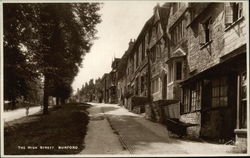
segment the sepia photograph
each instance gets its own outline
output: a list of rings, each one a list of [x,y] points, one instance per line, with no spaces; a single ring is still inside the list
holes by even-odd
[[[249,4],[248,0],[234,1],[173,1],[169,0],[121,1],[116,0],[86,1],[82,0],[78,1],[55,0],[51,1],[29,0],[25,1],[4,0],[0,2],[0,61],[1,139],[1,157],[143,157],[240,156],[249,156],[249,15]]]

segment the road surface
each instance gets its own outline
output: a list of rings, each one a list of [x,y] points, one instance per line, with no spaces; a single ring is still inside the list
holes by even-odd
[[[205,142],[199,142],[177,139],[169,136],[168,132],[163,125],[146,120],[142,115],[138,115],[130,112],[126,109],[116,105],[112,104],[105,104],[89,103],[94,106],[89,109],[90,115],[90,122],[88,125],[88,130],[87,134],[85,138],[85,149],[79,154],[86,154],[90,155],[92,154],[125,155],[123,154],[130,155],[151,155],[158,156],[168,155],[166,156],[175,155],[211,155],[226,155],[230,153],[234,146],[228,145],[213,144]]]

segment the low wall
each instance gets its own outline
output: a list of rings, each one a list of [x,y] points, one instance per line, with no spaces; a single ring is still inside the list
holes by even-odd
[[[175,100],[157,100],[159,101],[155,101],[152,103],[152,107],[153,109],[150,108],[150,105],[146,105],[146,118],[151,119],[157,121],[155,122],[163,123],[165,122],[167,118],[179,118],[180,110],[179,110],[180,108],[179,101]],[[152,115],[152,109],[153,111],[155,116]]]
[[[237,151],[242,152],[247,152],[247,129],[235,129],[235,131],[234,131],[236,135],[236,145],[235,143],[237,150]]]
[[[199,112],[194,112],[192,113],[184,114],[180,116],[180,121],[187,123],[195,124],[199,124],[198,125],[189,127],[187,129],[187,136],[189,137],[198,138],[200,137],[201,123],[201,113]]]

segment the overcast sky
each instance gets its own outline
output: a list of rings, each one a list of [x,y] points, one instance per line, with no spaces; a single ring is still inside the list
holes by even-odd
[[[113,58],[116,57],[120,58],[128,48],[128,43],[131,38],[136,39],[145,23],[153,14],[153,9],[156,5],[158,1],[128,1],[124,2],[120,1],[119,2],[112,1],[108,2],[104,2],[103,6],[100,12],[101,14],[102,22],[96,26],[98,31],[97,36],[99,39],[95,40],[91,50],[85,57],[82,64],[83,66],[80,70],[72,85],[75,92],[79,88],[81,88],[84,83],[89,81],[92,78],[97,79],[98,77],[102,77],[103,74],[111,71],[111,63]],[[161,5],[164,2],[160,2]]]

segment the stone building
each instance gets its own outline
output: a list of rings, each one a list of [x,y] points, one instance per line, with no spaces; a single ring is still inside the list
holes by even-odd
[[[118,103],[118,96],[117,92],[118,88],[117,89],[118,83],[118,69],[119,63],[121,59],[119,58],[114,58],[114,61],[113,61],[111,66],[112,68],[111,72],[109,73],[110,77],[110,84],[108,88],[109,90],[109,103]]]
[[[242,2],[238,3],[229,3],[187,3],[185,9],[178,7],[173,17],[177,20],[184,15],[187,22],[183,27],[186,28],[187,44],[187,49],[183,49],[186,56],[184,58],[186,75],[184,81],[182,81],[182,93],[180,117],[181,121],[199,125],[188,128],[188,134],[195,137],[199,137],[217,140],[221,142],[225,142],[234,139],[235,135],[237,144],[242,144],[246,147],[247,110],[246,87],[246,39],[247,33],[246,16],[246,9]],[[178,12],[182,12],[180,17]],[[183,4],[175,4],[180,6]]]
[[[117,91],[118,99],[118,104],[121,106],[127,107],[127,99],[125,99],[127,94],[128,89],[127,86],[127,71],[128,55],[129,55],[132,48],[134,44],[134,41],[131,39],[128,45],[129,45],[128,48],[123,55],[119,63],[118,68],[118,76],[117,81],[118,79],[117,87],[118,87]]]
[[[103,95],[102,100],[102,102],[105,103],[109,103],[110,97],[109,88],[111,84],[110,76],[109,73],[105,73],[102,77],[101,79],[102,87],[102,97]]]
[[[164,30],[165,30],[166,24],[168,18],[169,8],[169,4],[166,4],[162,6],[157,5],[154,9],[154,14],[145,24],[136,40],[135,40],[130,52],[128,53],[126,69],[126,85],[127,83],[125,98],[126,107],[130,110],[140,113],[145,111],[145,106],[148,101],[148,95],[149,91],[148,84],[149,80],[152,84],[150,91],[152,92],[152,96],[153,100],[157,100],[162,98],[160,84],[160,80],[159,67],[163,64],[158,64],[161,60],[164,50],[166,46]],[[149,63],[152,68],[149,73]],[[148,59],[148,55],[150,56]],[[153,76],[150,75],[153,74]]]
[[[187,134],[191,137],[201,138],[223,142],[236,140],[236,144],[245,150],[247,141],[247,85],[246,52],[247,29],[246,14],[247,9],[243,2],[231,3],[227,2],[223,3],[182,3],[166,3],[161,6],[157,5],[154,9],[153,16],[146,22],[139,35],[135,41],[130,41],[128,49],[113,69],[110,74],[105,74],[102,80],[104,86],[103,90],[104,102],[110,102],[110,94],[107,88],[111,86],[111,75],[116,76],[115,82],[117,99],[119,104],[136,113],[147,112],[147,106],[149,102],[148,95],[153,100],[153,109],[156,113],[158,122],[163,122],[168,118],[176,118],[183,122],[195,125],[187,128]]]

